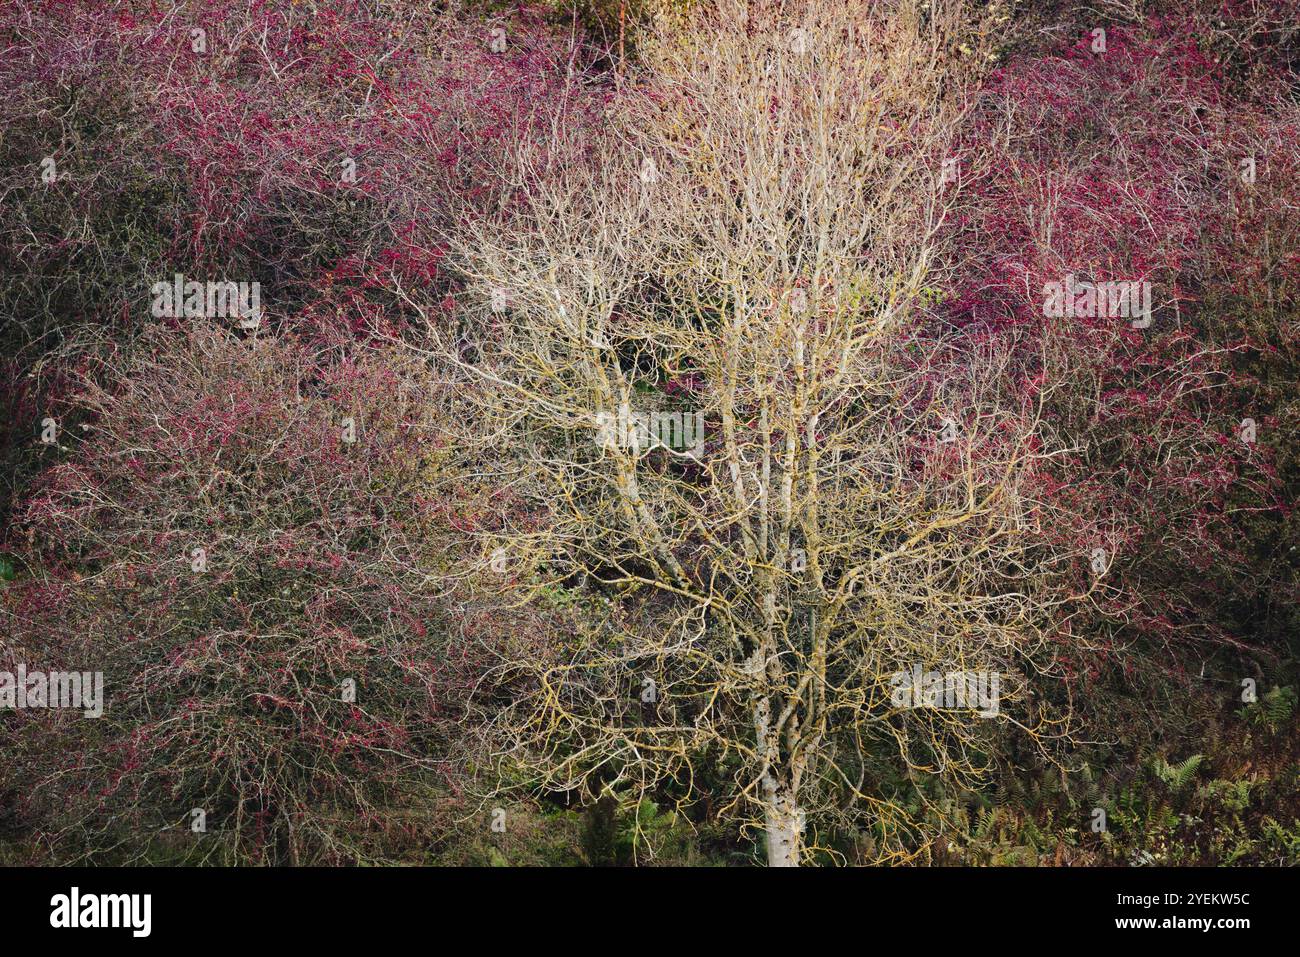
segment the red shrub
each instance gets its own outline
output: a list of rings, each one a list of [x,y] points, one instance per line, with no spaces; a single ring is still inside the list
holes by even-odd
[[[1052,547],[1076,555],[1081,589],[1093,588],[1097,616],[1071,623],[1062,648],[1067,667],[1093,678],[1113,659],[1107,655],[1138,637],[1154,643],[1161,655],[1123,656],[1124,667],[1175,671],[1220,645],[1242,647],[1252,614],[1236,601],[1265,592],[1251,550],[1248,515],[1280,515],[1277,476],[1270,463],[1274,421],[1255,395],[1256,341],[1214,306],[1265,268],[1273,291],[1293,284],[1294,257],[1264,263],[1251,216],[1279,221],[1292,197],[1275,174],[1297,160],[1279,133],[1292,127],[1295,115],[1262,89],[1253,100],[1227,99],[1220,69],[1178,25],[1153,21],[1141,30],[1109,29],[1105,52],[1093,52],[1090,35],[1057,55],[1017,61],[998,74],[983,94],[963,148],[968,203],[954,223],[965,259],[957,265],[967,281],[951,315],[973,337],[1010,338],[1020,345],[1022,389],[1046,396],[1045,421],[1061,454],[1042,486],[1072,519],[1046,531]],[[1149,329],[1112,315],[1052,318],[1045,314],[1045,285],[1072,275],[1097,281],[1150,281],[1156,308]],[[1259,190],[1243,182],[1241,160],[1253,156],[1259,159]],[[1257,422],[1259,444],[1241,441],[1241,423],[1248,417]],[[1089,556],[1104,548],[1106,573],[1098,579]]]
[[[435,785],[454,779],[455,723],[474,664],[473,646],[450,639],[445,606],[429,583],[445,558],[444,524],[430,498],[439,449],[427,415],[433,388],[419,370],[393,353],[367,353],[339,364],[291,339],[240,339],[220,329],[199,328],[185,334],[151,333],[145,357],[113,373],[111,392],[92,386],[81,401],[90,419],[78,455],[49,470],[17,523],[35,573],[0,593],[0,648],[8,662],[105,673],[105,717],[23,710],[7,718],[7,783],[21,782],[27,820],[58,831],[61,854],[121,841],[130,853],[167,829],[187,838],[190,811],[203,808],[224,852],[241,858],[354,860],[375,853],[366,830],[378,808],[405,806]]]

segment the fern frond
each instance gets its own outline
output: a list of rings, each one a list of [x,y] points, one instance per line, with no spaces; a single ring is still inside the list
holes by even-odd
[[[1172,765],[1159,755],[1153,762],[1153,769],[1158,777],[1175,793],[1182,792],[1194,778],[1204,759],[1204,754],[1194,754],[1179,764]]]

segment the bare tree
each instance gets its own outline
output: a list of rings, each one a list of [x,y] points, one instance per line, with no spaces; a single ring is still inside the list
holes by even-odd
[[[854,1],[812,5],[802,21],[760,4],[700,12],[684,36],[644,41],[641,87],[612,106],[607,139],[584,162],[564,147],[566,132],[520,156],[521,204],[476,228],[454,249],[482,306],[473,327],[438,350],[462,383],[462,454],[546,516],[525,526],[505,520],[484,545],[518,601],[553,600],[558,586],[586,585],[608,608],[600,623],[565,637],[546,658],[505,662],[496,677],[516,694],[488,717],[500,758],[547,788],[585,792],[670,784],[689,799],[703,759],[735,776],[721,811],[764,833],[769,864],[796,865],[829,829],[878,822],[889,848],[906,820],[899,802],[878,788],[871,769],[887,758],[906,775],[938,772],[966,779],[984,770],[980,740],[1011,721],[1039,738],[1060,732],[1029,692],[1050,659],[1044,648],[1058,602],[1052,558],[1033,545],[1038,513],[1031,480],[1042,451],[1034,407],[1000,397],[1009,373],[999,352],[924,334],[923,315],[944,278],[940,228],[958,194],[945,152],[959,85],[944,56],[960,6],[929,14]]]

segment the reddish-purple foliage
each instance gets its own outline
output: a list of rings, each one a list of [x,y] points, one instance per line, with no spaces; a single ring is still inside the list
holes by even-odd
[[[1143,637],[1174,653],[1155,664],[1177,669],[1198,641],[1239,644],[1224,595],[1254,591],[1244,516],[1280,506],[1266,441],[1254,446],[1239,439],[1240,423],[1253,415],[1262,439],[1273,424],[1238,367],[1258,344],[1220,313],[1225,299],[1259,290],[1263,271],[1274,289],[1295,283],[1295,253],[1272,263],[1260,252],[1259,229],[1287,206],[1297,155],[1284,139],[1298,115],[1262,89],[1257,100],[1225,99],[1218,68],[1177,24],[1155,21],[1141,31],[1111,29],[1105,53],[1093,53],[1089,36],[1057,55],[1016,61],[993,77],[962,145],[968,201],[955,221],[966,281],[950,312],[969,337],[1012,340],[1021,355],[1021,387],[1027,396],[1045,395],[1046,423],[1063,457],[1040,477],[1044,496],[1064,519],[1045,528],[1048,545],[1077,555],[1080,587],[1091,587],[1090,553],[1104,547],[1109,568],[1094,594],[1096,609],[1110,626],[1101,645]],[[1044,286],[1070,274],[1096,281],[1150,281],[1157,307],[1150,328],[1134,328],[1128,318],[1110,316],[1046,317]],[[1070,668],[1095,676],[1104,662],[1070,638],[1063,644]],[[1258,183],[1244,183],[1241,161],[1257,159]]]
[[[107,702],[102,720],[48,712],[18,712],[6,733],[8,758],[27,775],[25,812],[40,822],[42,808],[60,808],[68,852],[107,827],[177,828],[197,806],[228,836],[227,854],[309,854],[342,861],[367,854],[365,833],[348,832],[347,822],[430,782],[456,780],[454,722],[476,675],[474,642],[452,642],[446,604],[427,583],[446,550],[445,523],[428,496],[438,449],[427,411],[434,399],[428,379],[398,355],[374,353],[343,362],[294,340],[244,342],[225,330],[199,328],[185,334],[154,333],[141,357],[115,376],[111,392],[91,387],[81,399],[92,416],[77,457],[49,470],[16,522],[33,572],[0,594],[0,631],[9,636],[5,665],[104,671]],[[257,839],[248,832],[257,813],[267,833]],[[342,692],[353,681],[355,701]]]
[[[106,0],[56,0],[47,4],[0,4],[0,33],[7,54],[0,62],[0,123],[7,131],[0,157],[0,263],[16,280],[0,291],[0,307],[14,320],[1,338],[5,392],[22,396],[0,430],[0,451],[6,461],[24,460],[23,476],[39,465],[26,450],[41,416],[64,412],[66,371],[105,339],[125,340],[149,318],[149,288],[176,271],[200,280],[260,281],[268,327],[291,326],[335,343],[398,334],[408,321],[438,321],[456,289],[442,266],[441,236],[464,210],[506,204],[518,185],[508,171],[514,146],[523,138],[542,137],[557,112],[591,113],[600,101],[579,82],[587,53],[528,6],[487,18],[453,16],[418,5],[338,0],[310,4],[257,0],[237,12],[222,0],[190,0],[180,6]],[[491,49],[491,29],[506,30],[506,50]],[[46,158],[53,162],[54,182],[42,181]]]

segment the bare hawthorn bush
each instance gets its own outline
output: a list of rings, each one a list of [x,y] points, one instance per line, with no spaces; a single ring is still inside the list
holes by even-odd
[[[430,799],[457,778],[456,723],[472,670],[470,644],[455,645],[433,581],[446,524],[443,505],[426,495],[440,458],[429,415],[437,389],[420,367],[390,350],[360,349],[344,360],[292,338],[242,337],[236,332],[201,324],[184,332],[150,330],[137,358],[98,377],[111,386],[88,385],[80,401],[88,425],[77,452],[49,470],[16,524],[31,572],[0,594],[0,653],[6,663],[104,672],[106,703],[98,721],[65,712],[19,711],[4,715],[5,784],[23,797],[17,815],[56,859],[133,860],[167,851],[189,861],[356,862],[409,853],[418,845]],[[192,829],[200,810],[206,832]]]
[[[0,31],[8,53],[0,62],[0,128],[0,314],[0,515],[47,462],[47,449],[29,441],[43,418],[73,415],[68,390],[85,358],[125,346],[150,316],[149,288],[179,272],[192,279],[260,282],[268,325],[403,332],[410,300],[436,318],[455,289],[442,270],[439,237],[455,199],[492,197],[501,156],[517,138],[545,134],[553,111],[584,108],[571,89],[587,57],[580,39],[550,28],[541,12],[527,7],[496,13],[401,0],[328,0],[270,3],[233,11],[226,0],[183,0],[153,7],[110,0],[70,0],[55,4],[6,4],[0,7]],[[492,49],[492,30],[500,30],[506,47]]]
[[[1060,549],[1076,554],[1080,587],[1096,582],[1090,607],[1072,620],[1068,667],[1094,734],[1134,742],[1182,724],[1184,703],[1203,698],[1215,709],[1234,696],[1237,675],[1277,665],[1296,592],[1287,529],[1287,467],[1294,350],[1295,229],[1284,213],[1293,194],[1295,108],[1286,104],[1286,75],[1260,76],[1249,97],[1227,96],[1221,67],[1180,20],[1156,22],[1108,30],[1106,50],[1096,53],[1088,31],[1069,36],[1054,53],[1015,62],[981,90],[963,145],[982,163],[957,227],[962,275],[946,313],[970,333],[1015,342],[1023,378],[1056,384],[1044,405],[1046,433],[1075,450],[1055,461],[1047,487],[1058,520],[1048,533]],[[1149,282],[1156,307],[1146,322],[1098,311],[1048,317],[1044,308],[1044,285],[1073,276]],[[1100,579],[1085,557],[1099,547],[1106,553]]]
[[[589,799],[666,789],[687,805],[719,768],[727,778],[710,798],[720,814],[765,837],[768,863],[793,866],[824,850],[839,830],[873,827],[880,859],[901,857],[915,790],[884,783],[938,774],[969,783],[985,771],[993,728],[1014,725],[1044,746],[1067,731],[1064,718],[1041,709],[1034,689],[1053,679],[1052,624],[1063,601],[1058,559],[1035,543],[1042,516],[1034,479],[1045,458],[1034,404],[1009,397],[1004,353],[919,332],[920,320],[946,276],[940,233],[957,200],[944,163],[963,83],[944,56],[961,5],[943,5],[923,19],[909,4],[821,4],[791,20],[774,5],[705,6],[679,35],[641,37],[644,72],[637,94],[612,104],[610,130],[585,162],[523,147],[518,166],[533,187],[520,207],[472,224],[452,249],[481,308],[436,351],[457,382],[458,447],[488,482],[530,502],[539,521],[504,521],[481,534],[483,562],[496,561],[504,601],[550,603],[584,585],[607,609],[540,658],[504,660],[484,685],[513,692],[513,704],[494,697],[482,714],[505,780]],[[916,708],[903,690],[914,670],[998,677],[1000,686],[990,707]]]

